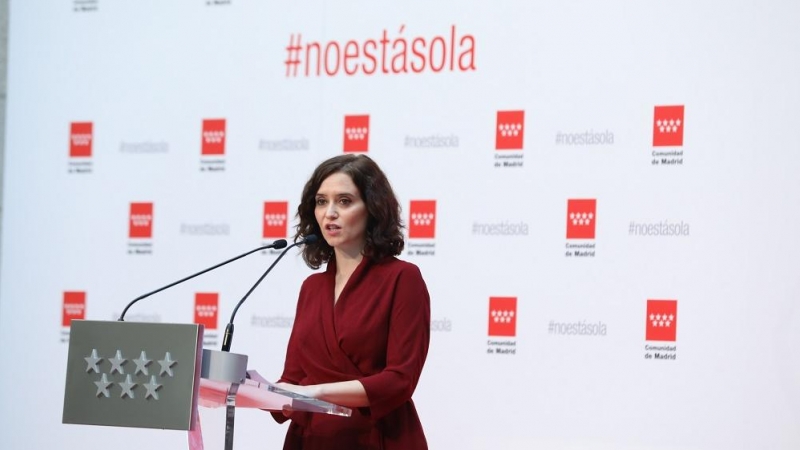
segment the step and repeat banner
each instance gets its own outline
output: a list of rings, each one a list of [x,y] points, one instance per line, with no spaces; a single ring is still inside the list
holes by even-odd
[[[431,292],[431,348],[415,399],[431,449],[795,449],[800,447],[800,239],[800,154],[795,131],[800,120],[800,5],[793,2],[601,1],[282,2],[255,0],[28,0],[11,2],[8,99],[0,285],[0,390],[1,448],[184,448],[185,432],[61,425],[70,322],[75,319],[115,320],[130,299],[272,240],[292,238],[302,186],[320,161],[342,153],[366,153],[385,169],[402,203],[407,241],[402,257],[420,267]],[[204,324],[206,348],[217,349],[233,307],[277,256],[277,251],[263,251],[135,304],[127,321]],[[312,272],[292,250],[239,310],[233,352],[249,354],[250,366],[270,380],[280,375],[301,281]],[[242,410],[237,415],[237,448],[280,448],[286,428],[261,411]],[[108,374],[109,401],[156,401],[140,387],[127,396],[119,373]],[[222,411],[201,410],[206,443],[219,442],[225,429]]]

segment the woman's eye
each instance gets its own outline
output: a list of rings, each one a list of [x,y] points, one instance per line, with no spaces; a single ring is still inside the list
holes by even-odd
[[[347,205],[351,203],[351,200],[348,198],[342,198],[341,200],[340,198],[340,203],[344,205]]]
[[[319,198],[317,199],[316,200],[316,205],[324,205],[325,203],[325,199]]]

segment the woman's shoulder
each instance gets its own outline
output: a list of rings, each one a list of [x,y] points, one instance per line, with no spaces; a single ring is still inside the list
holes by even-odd
[[[303,287],[307,286],[311,287],[318,286],[326,282],[326,271],[317,272],[313,273],[306,277],[306,279],[302,282]]]
[[[388,272],[388,273],[405,274],[421,276],[421,272],[418,266],[410,262],[399,259],[393,256],[388,256],[376,262],[373,267],[377,270]]]

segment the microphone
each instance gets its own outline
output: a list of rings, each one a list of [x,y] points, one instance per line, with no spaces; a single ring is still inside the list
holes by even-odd
[[[290,245],[285,249],[267,269],[250,289],[236,305],[231,315],[229,322],[226,326],[223,338],[222,349],[223,352],[229,352],[231,346],[234,329],[234,318],[239,308],[273,268],[290,249],[297,246],[305,244],[312,244],[318,241],[318,236],[314,235],[308,235],[301,240]]]
[[[287,241],[283,239],[279,239],[270,244],[252,250],[213,266],[191,275],[150,292],[140,296],[129,302],[122,312],[118,320],[119,321],[124,321],[124,317],[128,309],[134,304],[141,300],[157,293],[201,275],[220,267],[249,255],[258,251],[272,248],[275,249],[281,249],[287,246]]]

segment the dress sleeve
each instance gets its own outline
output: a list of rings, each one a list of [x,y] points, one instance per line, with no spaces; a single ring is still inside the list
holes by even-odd
[[[379,373],[358,379],[364,387],[370,403],[370,415],[372,421],[378,421],[410,399],[416,387],[427,356],[430,334],[430,298],[427,288],[419,270],[416,266],[410,265],[401,271],[395,284],[390,315],[385,369]]]

